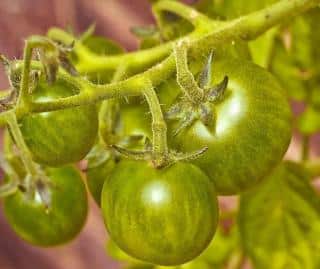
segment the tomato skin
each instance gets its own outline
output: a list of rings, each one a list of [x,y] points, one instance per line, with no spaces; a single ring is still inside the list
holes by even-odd
[[[155,169],[146,162],[140,161],[124,160],[117,165],[112,174],[105,182],[102,193],[102,207],[105,223],[111,237],[123,251],[134,257],[151,263],[163,265],[175,265],[184,263],[198,256],[210,243],[217,227],[218,215],[217,199],[213,185],[205,174],[198,167],[185,163],[177,163],[162,169]]]
[[[174,138],[172,134],[176,127],[175,123],[169,123],[169,138],[171,146],[182,152],[190,152],[208,146],[208,151],[202,156],[193,162],[204,170],[216,185],[217,192],[222,195],[236,194],[253,186],[266,176],[280,161],[287,150],[291,137],[292,125],[291,121],[292,117],[285,91],[278,84],[271,74],[254,64],[246,61],[229,58],[225,60],[216,60],[213,65],[212,78],[214,83],[220,82],[226,74],[229,78],[228,89],[226,90],[224,99],[218,103],[214,105],[213,127],[207,127],[200,121],[194,122],[191,127],[183,131]],[[179,94],[180,88],[173,79],[170,83],[166,83],[158,90],[162,99],[167,98],[169,91],[171,96],[176,91],[175,99]],[[174,99],[160,102],[170,104]]]
[[[107,160],[99,165],[95,167],[89,168],[87,172],[87,182],[88,188],[90,192],[96,203],[100,206],[101,202],[101,194],[104,182],[110,175],[115,166],[115,162],[112,158]]]
[[[20,121],[22,133],[26,143],[30,150],[35,161],[50,166],[59,166],[76,162],[84,158],[94,144],[98,129],[98,119],[96,105],[89,105],[78,107],[65,109],[60,111],[47,112],[28,115]],[[65,82],[58,80],[53,86],[49,86],[44,82],[39,84],[33,95],[33,101],[52,100],[76,94],[73,88]]]
[[[76,169],[69,167],[53,168],[48,169],[49,177],[52,184],[50,189],[52,202],[48,214],[43,205],[36,200],[29,200],[24,193],[18,191],[14,194],[4,199],[4,213],[7,220],[15,232],[23,239],[29,243],[37,246],[48,247],[62,244],[71,240],[80,232],[84,225],[87,217],[88,207],[88,203],[85,185]]]

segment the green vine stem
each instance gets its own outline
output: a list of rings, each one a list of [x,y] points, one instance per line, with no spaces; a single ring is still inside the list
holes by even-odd
[[[221,27],[216,28],[213,32],[200,38],[193,40],[188,37],[184,38],[187,42],[193,56],[198,56],[208,54],[212,49],[217,47],[226,42],[238,39],[244,39],[248,40],[253,39],[271,27],[282,22],[283,17],[289,17],[315,6],[320,3],[320,0],[283,0],[267,8],[232,21],[226,23]],[[175,71],[175,57],[171,53],[165,60],[144,72],[133,76],[123,81],[106,85],[96,85],[83,78],[74,78],[66,73],[61,73],[65,79],[75,83],[81,88],[88,89],[87,91],[82,91],[77,95],[61,99],[46,102],[32,103],[29,113],[49,111],[87,104],[110,98],[125,96],[141,95],[140,85],[139,81],[150,81],[155,88],[158,85],[164,80],[171,76]],[[131,66],[133,57],[143,59],[143,56],[146,51],[141,52],[131,53],[123,55],[100,57],[105,62],[116,61],[118,65],[128,58],[128,65]],[[154,49],[163,48],[164,44]],[[147,54],[151,53],[151,50],[147,50]],[[22,112],[18,117],[24,116]]]
[[[166,11],[172,12],[173,13],[185,19],[191,23],[195,28],[205,28],[212,25],[213,21],[206,16],[194,9],[181,3],[173,1],[167,0],[163,1],[160,1],[157,3],[153,5],[153,12],[156,19],[161,29],[163,23],[162,19],[161,12]]]
[[[143,92],[150,108],[152,116],[152,121],[153,143],[153,159],[156,163],[155,164],[156,167],[160,167],[165,164],[166,164],[168,156],[169,150],[168,152],[167,139],[167,127],[166,123],[164,119],[159,100],[151,82],[147,81],[144,88]]]
[[[177,43],[177,45],[174,49],[174,54],[176,63],[177,77],[177,81],[180,87],[191,103],[200,104],[203,100],[204,94],[203,89],[200,88],[195,80],[193,75],[189,69],[188,67],[186,43],[182,41]]]
[[[18,102],[18,106],[21,107],[25,107],[27,108],[29,92],[30,67],[32,57],[32,53],[35,48],[37,48],[42,47],[52,51],[52,53],[56,52],[56,47],[53,42],[49,39],[41,36],[32,36],[26,40],[26,44],[24,50],[23,64],[22,71],[22,77],[20,87],[20,92]],[[58,54],[54,56],[58,57]]]
[[[120,101],[115,98],[107,100],[106,100],[102,102],[101,107],[99,111],[99,117],[100,143],[104,144],[104,140],[101,136],[102,134],[106,134],[107,133],[111,139],[110,143],[114,144],[113,137],[113,133],[115,125],[116,116],[119,110],[119,102]],[[121,81],[126,75],[127,65],[128,64],[124,63],[120,65],[119,65],[118,69],[115,72],[112,79],[112,82],[116,82]]]
[[[98,55],[92,52],[87,48],[80,42],[75,42],[74,49],[80,59],[79,64],[76,65],[77,70],[81,73],[97,72],[103,70],[116,70],[119,66],[125,62],[128,66],[128,70],[132,71],[137,70],[143,70],[164,59],[170,52],[173,42],[169,42],[153,48],[144,50],[137,52],[131,52],[121,55],[112,55],[104,56]],[[60,29],[56,28],[53,28],[49,30],[47,35],[54,40],[60,41],[66,44],[69,44],[73,42],[75,38],[71,34],[67,33]]]
[[[26,177],[26,182],[24,182],[26,186],[26,188],[29,192],[31,195],[33,192],[34,186],[33,182],[38,176],[38,170],[36,165],[33,161],[29,150],[24,140],[15,114],[14,111],[10,111],[3,114],[5,117],[9,127],[14,140],[20,152],[20,156],[23,163],[29,176]]]

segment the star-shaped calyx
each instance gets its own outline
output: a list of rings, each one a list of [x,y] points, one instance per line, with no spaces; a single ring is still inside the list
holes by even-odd
[[[208,126],[213,123],[214,115],[214,104],[220,101],[223,97],[228,84],[228,76],[225,76],[221,82],[212,86],[211,83],[211,70],[213,55],[211,51],[207,58],[206,62],[199,75],[198,74],[197,85],[203,92],[203,96],[200,101],[195,102],[190,95],[184,95],[179,101],[172,105],[170,109],[166,112],[166,118],[170,120],[178,120],[178,126],[175,130],[173,134],[175,136],[179,134],[183,130],[191,126],[194,121],[199,120],[204,124]],[[181,87],[183,87],[182,83],[179,83]]]

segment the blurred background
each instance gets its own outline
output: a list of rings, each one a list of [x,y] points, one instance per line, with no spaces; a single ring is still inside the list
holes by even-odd
[[[87,29],[92,23],[96,23],[96,33],[110,38],[120,43],[128,50],[134,50],[137,46],[137,41],[129,29],[133,26],[149,24],[153,22],[150,6],[147,0],[0,0],[0,52],[11,58],[21,58],[24,38],[34,34],[45,34],[48,29],[53,26],[72,29],[77,34]],[[120,268],[120,264],[108,257],[105,251],[105,244],[107,236],[98,208],[91,200],[91,207],[90,214],[86,225],[80,236],[67,245],[50,249],[41,249],[25,243],[15,235],[4,220],[0,210],[0,269],[96,269],[100,268],[115,269]],[[287,154],[292,159],[298,159],[300,151],[299,137],[295,136]],[[0,66],[0,89],[8,88],[8,82],[3,69]],[[233,205],[235,200],[226,198],[220,201],[223,207],[229,207]],[[303,103],[293,103],[294,113],[300,113],[303,109]],[[320,136],[314,136],[312,143],[316,146],[320,144]],[[319,154],[320,149],[318,153],[313,151],[312,155]],[[314,146],[313,149],[320,148]]]

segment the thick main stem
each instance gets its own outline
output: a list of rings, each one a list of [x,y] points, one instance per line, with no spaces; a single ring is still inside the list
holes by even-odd
[[[190,36],[186,37],[192,42],[188,43],[192,56],[197,57],[209,53],[211,50],[220,46],[224,43],[239,39],[249,40],[254,38],[273,26],[282,22],[283,18],[287,18],[302,12],[319,4],[320,0],[283,0],[273,5],[259,11],[223,24],[223,25],[214,29],[211,33],[196,39],[191,39]],[[28,113],[35,112],[41,112],[62,109],[74,106],[84,105],[106,99],[123,96],[140,95],[141,91],[138,81],[143,80],[149,80],[152,84],[155,87],[170,76],[176,71],[175,64],[175,56],[172,54],[164,60],[147,71],[120,82],[107,85],[95,85],[83,79],[78,78],[77,84],[84,88],[91,89],[82,92],[78,95],[52,101],[37,103],[33,103],[29,111],[24,111],[19,106],[17,109],[18,113],[17,117],[21,117]],[[107,62],[114,61],[110,66],[121,63],[123,60],[127,59],[131,67],[144,65],[151,62],[145,60],[141,61],[144,57],[152,59],[159,59],[158,55],[154,58],[152,54],[157,51],[161,51],[161,55],[165,56],[170,50],[172,43],[166,43],[166,44],[150,50],[132,53],[122,56],[99,57],[97,56],[92,58],[92,65],[99,65],[99,61]]]

